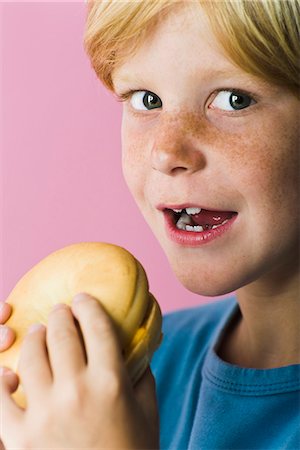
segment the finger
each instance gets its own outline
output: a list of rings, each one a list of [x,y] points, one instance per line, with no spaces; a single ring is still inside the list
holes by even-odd
[[[98,371],[102,368],[115,372],[120,371],[123,366],[122,349],[113,323],[109,316],[101,305],[99,301],[88,295],[81,293],[74,297],[72,305],[72,310],[80,325],[84,340],[87,355],[88,365],[89,367]]]
[[[0,325],[0,352],[4,351],[10,347],[14,342],[16,338],[15,332],[9,327],[8,327],[4,325]]]
[[[64,381],[69,377],[73,377],[86,366],[85,352],[80,340],[79,336],[70,307],[64,304],[58,304],[51,312],[48,319],[47,342],[49,358],[53,374],[53,377],[56,381],[60,379]]]
[[[12,308],[10,304],[9,304],[4,301],[0,301],[0,324],[4,324],[9,318],[10,317],[12,312]]]
[[[0,373],[0,402],[1,414],[0,431],[0,435],[4,442],[8,441],[12,435],[16,432],[15,430],[19,427],[24,414],[24,410],[18,406],[12,398],[11,395],[14,392],[17,385],[16,382],[16,375],[11,373],[11,371],[6,371],[1,368]]]
[[[142,411],[144,416],[148,422],[149,429],[152,429],[153,436],[156,436],[157,442],[159,442],[159,410],[158,403],[156,395],[156,386],[155,379],[151,371],[150,367],[148,367],[144,374],[134,388],[134,392],[135,398],[140,407]]]
[[[153,375],[149,366],[148,367],[142,377],[134,387],[134,394],[137,401],[145,412],[150,410],[150,414],[157,410],[156,387],[155,379]]]
[[[20,357],[18,365],[18,369],[22,382],[22,386],[24,390],[29,407],[33,403],[40,403],[42,397],[52,384],[52,376],[47,353],[46,342],[46,327],[41,324],[34,324],[29,330],[28,334],[24,338],[21,348]]]
[[[19,384],[19,379],[18,375],[9,369],[5,367],[0,367],[0,376],[5,376],[5,381],[8,385],[8,387],[11,393],[15,392]]]

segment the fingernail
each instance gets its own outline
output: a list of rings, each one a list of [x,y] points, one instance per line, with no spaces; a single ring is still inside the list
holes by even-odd
[[[0,344],[3,344],[6,340],[8,336],[9,330],[9,328],[3,325],[0,325]]]
[[[80,293],[78,294],[77,294],[73,297],[72,302],[73,303],[78,303],[82,301],[85,301],[92,298],[89,294],[85,293]]]
[[[13,373],[12,370],[9,369],[5,367],[0,367],[0,376],[2,376],[9,375]]]
[[[39,330],[43,328],[44,328],[46,327],[42,324],[40,323],[36,323],[34,324],[33,324],[29,327],[28,332],[29,333],[34,333],[34,332]]]
[[[4,301],[0,301],[0,312],[2,312],[4,310],[5,306],[5,302]]]

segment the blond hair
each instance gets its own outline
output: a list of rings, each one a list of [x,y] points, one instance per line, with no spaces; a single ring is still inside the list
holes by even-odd
[[[89,0],[84,38],[84,47],[90,59],[92,66],[101,82],[110,90],[114,91],[112,76],[113,71],[135,53],[161,20],[178,6],[199,4],[203,7],[208,16],[214,33],[230,59],[245,71],[279,85],[283,85],[299,95],[300,37],[300,2],[296,0],[202,0],[187,1],[173,0],[133,0],[129,1],[111,0],[105,0],[99,1]]]

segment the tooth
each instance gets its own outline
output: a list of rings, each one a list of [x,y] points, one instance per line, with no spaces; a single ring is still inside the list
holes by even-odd
[[[227,219],[223,221],[222,224],[223,225],[227,223],[228,221],[228,219]]]
[[[194,231],[194,227],[189,225],[186,225],[186,230],[189,231]]]
[[[200,213],[201,212],[201,208],[198,208],[192,207],[190,208],[186,208],[186,210],[187,214],[191,215]]]
[[[186,228],[184,227],[186,227],[183,223],[179,223],[179,225],[177,222],[176,226],[177,228],[182,230],[186,230]]]
[[[185,231],[190,231],[199,232],[203,231],[203,227],[201,226],[194,226],[186,225],[185,229],[187,230]]]
[[[185,220],[182,220],[181,216],[180,219],[177,221],[176,226],[178,229],[185,230],[186,225],[184,221]]]
[[[173,209],[173,211],[177,213],[181,213],[182,211],[182,209]]]
[[[184,213],[180,216],[180,217],[178,221],[177,220],[177,225],[192,225],[193,223],[192,219],[191,218],[188,214]]]

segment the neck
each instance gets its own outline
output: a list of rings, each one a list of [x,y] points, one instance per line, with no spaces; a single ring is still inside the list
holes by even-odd
[[[221,357],[227,361],[243,367],[266,369],[300,363],[300,292],[299,265],[291,271],[281,272],[274,277],[274,272],[266,277],[237,290],[237,297],[241,314],[220,347]]]

